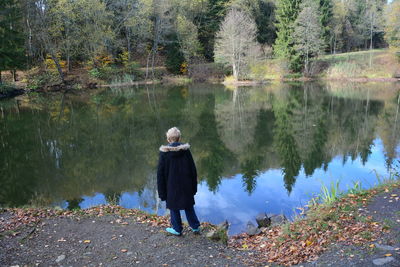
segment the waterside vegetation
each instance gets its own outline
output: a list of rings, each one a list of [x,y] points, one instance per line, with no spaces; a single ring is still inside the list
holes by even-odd
[[[193,81],[220,80],[231,74],[234,80],[251,80],[323,78],[334,79],[352,78],[361,79],[395,79],[399,77],[398,51],[399,47],[399,18],[396,12],[400,7],[399,0],[389,2],[377,0],[370,2],[356,0],[347,1],[327,0],[316,1],[312,0],[212,0],[190,1],[160,0],[136,0],[132,1],[84,0],[73,1],[59,0],[26,0],[22,1],[6,0],[1,2],[0,25],[1,42],[0,52],[0,82],[6,82],[33,90],[45,87],[52,89],[67,88],[72,89],[89,87],[93,88],[100,84],[118,83],[127,84],[144,80],[162,80],[164,76],[183,75]],[[392,50],[375,50],[388,47]],[[350,53],[369,50],[358,54]],[[168,81],[182,79],[164,79]]]

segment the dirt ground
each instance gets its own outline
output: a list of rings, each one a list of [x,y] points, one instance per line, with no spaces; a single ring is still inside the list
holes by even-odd
[[[243,266],[241,259],[252,255],[250,252],[238,252],[223,245],[210,240],[204,234],[196,235],[187,230],[179,237],[169,235],[164,232],[164,228],[140,223],[127,219],[122,219],[115,215],[108,215],[101,217],[73,218],[50,218],[42,221],[35,227],[23,227],[16,236],[11,235],[0,237],[0,266],[144,266]],[[2,213],[0,218],[6,220],[10,214]]]
[[[134,217],[128,217],[115,214],[109,214],[102,216],[91,215],[77,216],[54,216],[44,217],[40,220],[26,224],[21,222],[20,227],[12,231],[3,231],[0,235],[0,266],[154,266],[245,266],[255,254],[251,251],[234,249],[208,239],[204,233],[196,235],[186,228],[180,237],[168,235],[164,230],[166,219],[163,227],[147,223],[140,222]],[[385,229],[380,238],[361,245],[333,244],[316,261],[298,264],[303,267],[320,266],[381,266],[396,267],[400,266],[400,187],[392,191],[379,194],[365,207],[359,210],[362,215],[370,216]],[[0,213],[0,227],[13,220],[13,214],[7,211]],[[277,266],[267,262],[259,266]]]

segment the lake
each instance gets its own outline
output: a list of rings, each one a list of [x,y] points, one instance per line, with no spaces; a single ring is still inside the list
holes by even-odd
[[[137,208],[162,215],[166,213],[165,204],[157,199],[156,172],[160,145],[165,144],[165,132],[175,125],[182,130],[183,141],[189,143],[197,166],[199,183],[195,206],[200,220],[218,224],[226,219],[231,223],[230,235],[244,231],[247,222],[261,212],[282,213],[291,218],[313,197],[321,192],[321,185],[339,181],[341,190],[352,188],[357,182],[365,189],[378,183],[378,178],[393,175],[399,160],[399,85],[392,83],[356,83],[281,83],[250,87],[229,88],[222,85],[196,84],[181,86],[150,85],[141,87],[113,88],[65,95],[61,94],[41,95],[32,93],[27,97],[0,102],[0,206],[42,205],[66,208],[85,208],[108,203],[118,204],[127,208]]]

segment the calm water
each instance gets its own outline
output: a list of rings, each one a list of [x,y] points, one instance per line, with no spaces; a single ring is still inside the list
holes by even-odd
[[[281,84],[235,89],[217,85],[202,84],[170,87],[156,86],[133,88],[112,88],[103,92],[95,91],[89,94],[40,96],[32,95],[23,99],[0,101],[0,205],[9,206],[36,204],[70,208],[79,207],[84,208],[107,203],[116,203],[129,208],[138,208],[154,213],[165,214],[165,205],[157,199],[156,184],[156,170],[159,146],[164,143],[164,133],[169,127],[176,126],[182,130],[184,141],[189,142],[198,168],[199,188],[196,198],[196,209],[201,220],[218,223],[226,219],[231,223],[231,234],[240,232],[260,212],[283,213],[290,217],[314,195],[319,193],[321,185],[339,180],[342,190],[350,188],[358,180],[365,189],[377,183],[376,172],[385,177],[398,161],[400,132],[398,124],[398,103],[399,91],[395,84],[365,84],[353,85],[308,83],[304,84]]]

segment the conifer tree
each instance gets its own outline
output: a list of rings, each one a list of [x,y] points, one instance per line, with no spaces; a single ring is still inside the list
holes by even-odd
[[[15,75],[15,70],[22,68],[25,62],[24,35],[23,37],[21,26],[21,11],[16,0],[2,0],[0,3],[0,84],[1,82],[1,71],[7,70],[11,70]]]
[[[279,0],[277,4],[276,16],[277,20],[276,29],[277,27],[277,38],[274,47],[274,51],[277,57],[280,58],[289,60],[290,68],[293,71],[298,71],[301,67],[301,61],[299,55],[294,47],[295,42],[294,33],[294,24],[298,15],[300,8],[301,0]]]
[[[319,0],[320,24],[321,22],[322,28],[322,37],[326,46],[326,48],[329,48],[330,42],[331,44],[332,32],[333,11],[333,5],[332,0]]]

